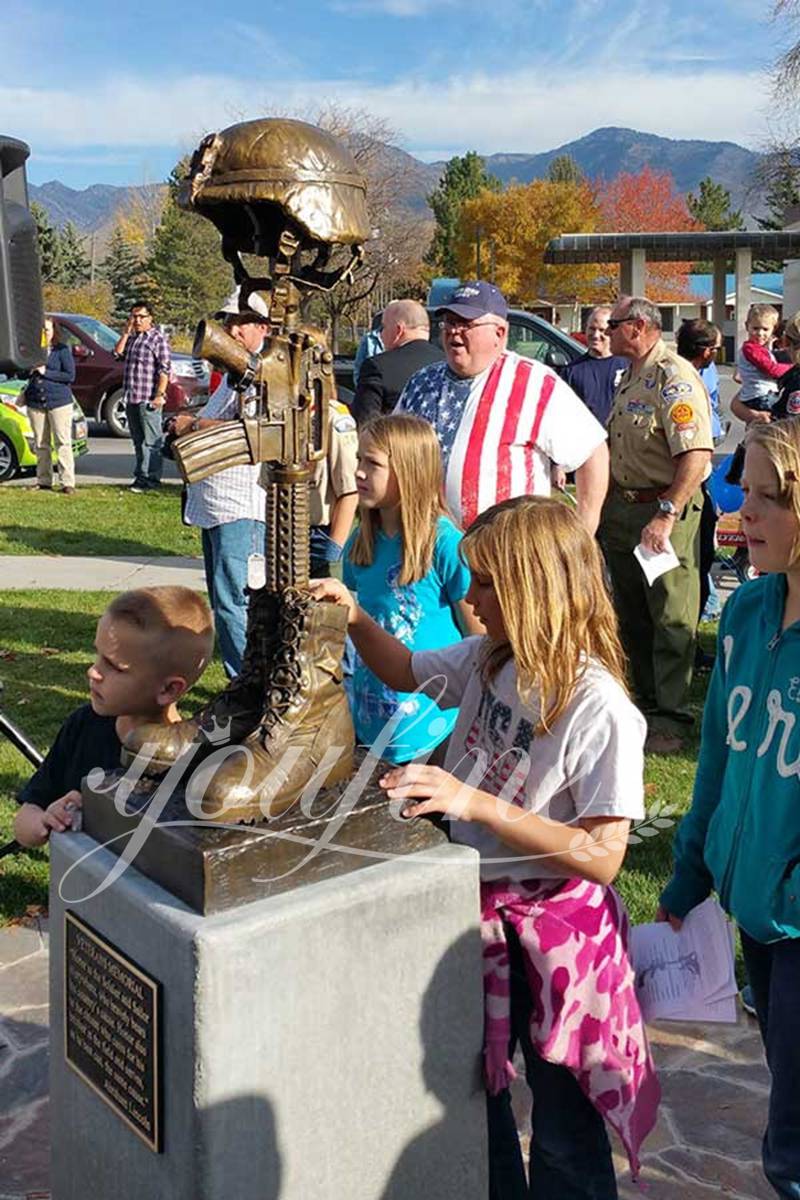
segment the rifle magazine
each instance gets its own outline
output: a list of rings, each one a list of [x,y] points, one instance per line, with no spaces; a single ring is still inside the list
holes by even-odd
[[[209,428],[190,433],[176,439],[172,447],[175,462],[185,483],[195,483],[229,467],[243,465],[255,465],[242,421],[222,422]]]

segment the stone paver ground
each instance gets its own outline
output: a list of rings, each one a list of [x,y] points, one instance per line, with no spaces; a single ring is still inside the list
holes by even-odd
[[[45,1200],[49,1195],[48,1054],[48,936],[46,919],[35,918],[26,926],[14,926],[0,930],[0,1200]]]
[[[663,1022],[649,1030],[664,1095],[658,1125],[644,1146],[642,1176],[648,1200],[703,1200],[721,1196],[736,1200],[774,1200],[774,1193],[764,1180],[760,1165],[760,1144],[767,1103],[768,1078],[756,1024],[742,1013],[737,1025],[693,1025]],[[48,959],[46,919],[35,919],[27,925],[0,929],[0,1200],[46,1200],[49,1195],[48,1062]],[[621,1200],[641,1200],[642,1192],[631,1182],[623,1153],[617,1154]],[[526,1130],[527,1089],[519,1080],[513,1087],[521,1129]]]

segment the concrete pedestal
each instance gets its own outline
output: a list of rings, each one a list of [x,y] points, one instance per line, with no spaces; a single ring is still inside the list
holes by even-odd
[[[211,916],[200,916],[133,868],[101,893],[87,900],[118,860],[102,848],[74,868],[59,888],[65,872],[98,844],[79,833],[52,837],[50,900],[52,1200],[361,1200],[482,1200],[487,1191],[484,1102],[480,1081],[482,1010],[477,856],[467,848],[445,845]],[[163,996],[163,1151],[152,1151],[64,1060],[64,944],[65,908],[161,983]]]

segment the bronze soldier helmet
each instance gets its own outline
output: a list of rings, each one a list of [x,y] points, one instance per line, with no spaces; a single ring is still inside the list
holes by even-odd
[[[219,133],[207,135],[196,150],[178,196],[179,205],[209,218],[223,235],[223,252],[228,259],[241,253],[275,257],[283,231],[294,234],[300,250],[317,250],[343,245],[358,251],[371,232],[366,207],[366,184],[351,153],[332,134],[299,120],[266,118],[235,124]]]

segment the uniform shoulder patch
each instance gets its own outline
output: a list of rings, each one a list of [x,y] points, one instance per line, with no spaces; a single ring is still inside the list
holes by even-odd
[[[680,401],[672,405],[668,414],[671,421],[676,425],[681,426],[693,421],[694,417],[694,410],[690,404],[684,401]]]
[[[675,401],[684,396],[689,396],[693,394],[694,390],[693,385],[687,381],[675,381],[668,384],[661,389],[661,398],[667,402]]]

